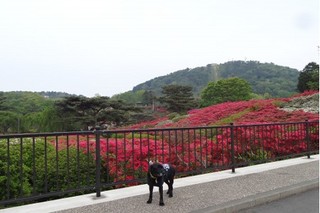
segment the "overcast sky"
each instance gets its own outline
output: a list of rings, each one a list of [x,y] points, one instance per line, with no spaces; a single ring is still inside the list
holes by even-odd
[[[131,90],[134,86],[156,77],[187,68],[193,68],[213,63],[222,63],[232,60],[253,60],[278,64],[301,70],[311,61],[319,62],[319,5],[318,0],[0,0],[0,91],[59,91],[91,97],[97,94],[109,96]]]

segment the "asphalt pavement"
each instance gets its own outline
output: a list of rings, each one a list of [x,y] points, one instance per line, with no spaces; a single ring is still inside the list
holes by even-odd
[[[304,212],[311,213],[319,213],[319,188],[315,188],[317,189],[308,190],[308,191],[297,194],[278,200],[258,206],[243,210],[242,210],[237,213],[274,213],[278,212],[285,213],[300,213]]]
[[[11,208],[0,210],[0,212],[28,213],[47,212],[70,213],[111,212],[138,212],[136,213],[151,212],[194,212],[198,213],[215,212],[238,212],[242,210],[274,201],[311,190],[319,188],[319,155],[314,155],[309,159],[303,157],[258,165],[240,168],[236,168],[236,173],[232,173],[230,170],[195,176],[176,179],[174,185],[174,191],[173,198],[164,197],[165,206],[159,206],[159,194],[157,189],[154,190],[153,204],[147,204],[148,194],[148,185],[142,185],[119,189],[111,190],[103,192],[101,198],[96,198],[94,194],[85,195],[46,202]],[[164,190],[168,189],[164,186]]]

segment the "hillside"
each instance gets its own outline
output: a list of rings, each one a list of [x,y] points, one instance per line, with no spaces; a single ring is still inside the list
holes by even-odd
[[[254,61],[232,61],[222,64],[208,64],[207,66],[190,69],[189,68],[171,73],[165,76],[158,77],[138,85],[133,88],[133,92],[140,90],[150,90],[155,92],[155,94],[160,95],[162,86],[172,84],[189,85],[193,87],[194,96],[198,96],[202,90],[209,82],[231,77],[238,77],[244,79],[249,82],[252,87],[254,93],[263,95],[267,93],[274,97],[288,97],[296,92],[299,73],[298,70],[287,67],[280,66],[270,63],[262,63]]]
[[[263,123],[286,122],[302,122],[306,120],[314,121],[319,120],[319,115],[318,111],[319,105],[319,92],[306,92],[297,97],[260,100],[256,100],[233,102],[228,102],[210,106],[200,109],[196,109],[189,111],[187,115],[179,116],[181,115],[171,116],[171,115],[155,120],[134,125],[130,128],[159,128],[182,127],[211,126],[212,125],[225,125],[230,123],[241,124],[254,124]]]

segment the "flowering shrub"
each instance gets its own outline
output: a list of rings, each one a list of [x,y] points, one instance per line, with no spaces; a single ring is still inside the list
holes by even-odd
[[[315,95],[313,94],[319,93],[319,91],[313,90],[307,90],[302,93],[300,93],[298,94],[293,96],[292,98],[294,98],[304,96]]]
[[[306,127],[304,123],[296,124],[278,124],[260,125],[268,123],[293,122],[318,120],[317,114],[300,111],[288,112],[278,109],[277,105],[282,102],[286,102],[292,99],[280,99],[256,100],[224,103],[200,109],[196,109],[189,111],[187,116],[175,122],[165,122],[169,117],[160,118],[151,122],[145,122],[131,126],[131,129],[157,127],[185,127],[208,126],[235,123],[234,128],[226,127],[208,127],[189,130],[149,130],[139,133],[133,133],[129,130],[113,134],[106,138],[101,139],[101,155],[103,166],[107,172],[106,182],[119,182],[144,178],[148,169],[148,160],[155,160],[162,162],[169,162],[175,166],[178,172],[190,172],[201,169],[227,167],[231,166],[231,130],[233,130],[234,148],[236,163],[242,164],[290,155],[302,153],[307,151],[306,138]],[[95,139],[77,139],[69,138],[67,145],[72,146],[77,145],[85,153],[89,152],[95,155]],[[319,150],[319,141],[318,126],[315,122],[310,127],[311,150]],[[66,141],[59,141],[59,147],[66,147]],[[76,141],[80,141],[78,145]]]
[[[133,133],[129,131],[123,131],[123,133],[117,133],[108,138],[104,138],[100,140],[102,165],[106,174],[105,182],[110,183],[114,182],[116,186],[120,186],[123,181],[131,180],[131,184],[137,184],[138,179],[145,178],[148,168],[148,160],[163,162],[168,162],[175,166],[178,172],[193,172],[204,169],[210,169],[214,170],[231,166],[231,135],[233,135],[234,143],[234,151],[236,163],[240,165],[260,161],[265,161],[269,159],[279,158],[295,154],[304,153],[307,151],[306,136],[306,127],[305,123],[298,123],[296,124],[287,124],[249,125],[229,127],[214,127],[187,129],[165,130],[157,131],[149,130],[145,132],[137,133]],[[78,146],[85,154],[90,153],[95,157],[95,138],[82,138],[74,140],[70,136],[68,146]],[[315,151],[319,149],[319,128],[318,123],[309,123],[309,127],[310,150]],[[62,144],[67,143],[64,140]]]
[[[319,91],[309,91],[290,98],[283,98],[263,100],[256,100],[233,102],[228,102],[210,106],[200,109],[194,109],[189,111],[187,116],[182,119],[180,119],[176,122],[162,122],[168,119],[168,117],[164,117],[150,122],[146,122],[129,127],[135,129],[160,127],[164,128],[177,127],[189,127],[204,126],[228,124],[232,122],[236,124],[268,123],[281,122],[299,122],[307,120],[314,121],[319,120],[319,115],[316,113],[310,113],[302,111],[287,112],[278,108],[278,104],[282,102],[287,102],[297,97],[311,95],[316,93]]]

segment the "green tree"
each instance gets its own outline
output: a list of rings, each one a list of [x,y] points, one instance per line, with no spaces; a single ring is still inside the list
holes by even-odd
[[[90,126],[102,125],[109,124],[107,125],[113,124],[120,125],[125,123],[129,120],[130,114],[128,113],[133,112],[140,110],[132,105],[124,103],[122,100],[115,100],[105,96],[100,96],[92,98],[89,98],[81,96],[70,96],[72,97],[67,97],[60,101],[56,102],[56,107],[61,119],[64,123],[64,130],[86,129]]]
[[[141,103],[143,98],[144,90],[140,90],[136,91],[128,91],[123,93],[117,94],[111,97],[112,100],[121,100],[125,102],[126,103],[130,104],[134,104]]]
[[[5,97],[3,92],[0,92],[0,110],[6,110],[6,107],[4,105],[6,98],[7,97]]]
[[[30,92],[8,92],[4,93],[2,98],[4,98],[2,105],[2,107],[4,107],[9,111],[24,115],[31,113],[39,112],[43,110],[48,106],[52,105],[53,101],[46,98],[36,93]]]
[[[193,96],[192,91],[192,87],[190,86],[176,85],[169,85],[162,87],[162,94],[164,95],[159,98],[160,102],[166,105],[167,109],[172,112],[185,113],[186,111],[196,107],[196,102]]]
[[[305,66],[305,67],[302,72],[301,71],[299,75],[297,87],[299,92],[303,92],[307,90],[319,90],[319,65],[314,62],[312,62]]]
[[[47,109],[52,108],[54,101],[49,99],[42,96],[37,93],[29,92],[0,92],[0,109],[2,118],[0,122],[2,131],[15,132],[37,132],[46,130],[47,131],[53,131],[57,129],[52,129],[44,128],[44,124],[48,124],[48,123],[53,121],[52,116],[49,118],[45,116]]]
[[[202,91],[201,96],[201,106],[203,107],[207,106],[224,102],[230,101],[249,100],[251,97],[252,90],[250,86],[247,81],[244,80],[239,78],[229,78],[227,79],[223,79],[216,82],[210,82],[204,90]]]
[[[62,126],[63,127],[60,117],[59,117],[57,109],[53,105],[44,109],[41,113],[40,127],[40,131],[45,132],[57,131],[61,131],[63,130]]]
[[[19,128],[20,116],[16,113],[8,111],[0,111],[0,132],[5,133],[17,131],[20,127]]]
[[[144,92],[142,96],[142,103],[148,106],[154,104],[155,98],[156,98],[153,92],[154,91],[149,90],[148,90],[144,91]]]

